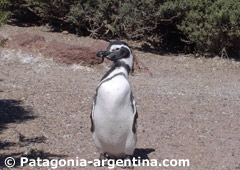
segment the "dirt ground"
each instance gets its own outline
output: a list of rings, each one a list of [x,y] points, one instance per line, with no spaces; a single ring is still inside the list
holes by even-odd
[[[190,159],[190,167],[135,167],[136,170],[154,169],[225,170],[240,170],[240,62],[216,57],[211,59],[180,55],[160,55],[137,50],[133,51],[149,69],[153,76],[138,73],[129,76],[139,115],[138,122],[138,140],[135,152],[135,157],[163,160],[164,159]],[[92,104],[92,100],[97,84],[107,70],[106,66],[102,63],[100,66],[88,67],[77,64],[68,65],[56,62],[40,55],[21,52],[17,49],[13,50],[0,48],[0,164],[0,169],[4,169],[4,159],[9,156],[16,158],[16,167],[11,169],[51,169],[49,168],[33,168],[29,166],[19,167],[19,158],[22,156],[65,159],[75,158],[91,160],[98,158],[99,156],[93,143],[90,131],[90,121],[89,117]],[[0,28],[0,35],[6,37],[20,33],[29,32],[43,36],[49,41],[53,39],[71,44],[80,44],[87,47],[98,41],[87,37],[79,37],[75,35],[52,32],[46,27],[21,27],[6,25]],[[106,167],[98,167],[88,166],[83,169],[109,169]],[[57,169],[80,169],[75,167],[65,167]],[[137,46],[136,42],[129,42],[130,45]],[[118,167],[114,169],[122,169]]]

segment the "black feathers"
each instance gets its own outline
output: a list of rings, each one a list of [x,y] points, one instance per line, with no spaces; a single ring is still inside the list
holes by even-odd
[[[124,67],[129,75],[130,69],[130,67],[126,64],[124,62],[118,61],[119,62],[115,62],[109,71],[102,77],[101,82],[103,80],[110,75],[111,71],[112,72],[119,67]]]
[[[128,44],[122,41],[118,40],[111,42],[107,48],[107,50],[110,50],[111,46],[114,45],[125,45],[129,47],[130,48]]]

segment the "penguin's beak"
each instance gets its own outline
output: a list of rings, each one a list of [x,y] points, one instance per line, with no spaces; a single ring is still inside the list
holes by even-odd
[[[108,56],[111,52],[109,51],[99,51],[97,54],[98,57],[104,57]]]
[[[96,57],[101,57],[102,59],[102,64],[104,60],[104,57],[108,56],[111,52],[109,51],[99,51],[96,55],[98,56]]]

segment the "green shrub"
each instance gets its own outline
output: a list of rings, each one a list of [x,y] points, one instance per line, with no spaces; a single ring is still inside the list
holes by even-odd
[[[2,24],[6,22],[10,15],[10,11],[8,11],[9,5],[10,7],[10,2],[7,0],[0,0],[0,26],[2,26]]]
[[[25,0],[26,5],[28,8],[29,9],[38,16],[42,18],[43,20],[48,21],[52,21],[55,19],[60,20],[64,20],[66,17],[70,9],[70,4],[74,3],[73,2],[73,0]]]
[[[113,23],[112,25],[116,28],[117,32],[122,32],[125,34],[121,34],[124,36],[130,39],[140,39],[145,38],[151,34],[156,30],[158,23],[159,15],[160,14],[156,13],[157,9],[156,2],[155,0],[132,0],[124,2],[120,5],[118,13],[113,19]]]
[[[18,1],[20,0],[10,0],[13,5],[11,7],[13,13],[13,17],[22,23],[29,24],[39,24],[37,25],[44,24],[49,23],[49,24],[54,26],[55,28],[59,27],[60,28],[65,24],[66,26],[69,10],[70,12],[70,4],[73,4],[73,0],[24,0]]]
[[[136,39],[144,37],[147,33],[152,31],[156,25],[156,21],[157,17],[154,17],[156,8],[154,5],[156,0],[131,0],[127,1],[111,0],[106,1],[102,0],[90,0],[86,1],[84,0],[76,1],[74,5],[72,5],[69,16],[70,20],[75,24],[79,26],[79,32],[83,28],[87,29],[93,37],[123,37],[131,39]]]
[[[240,48],[240,0],[148,0],[67,0],[11,0],[13,10],[17,16],[21,15],[23,19],[28,17],[31,20],[39,20],[40,23],[48,23],[53,26],[57,30],[68,29],[72,29],[80,35],[89,35],[96,38],[125,38],[135,40],[142,40],[150,42],[153,46],[168,50],[182,51],[186,47],[195,47],[196,52],[203,53],[220,54],[226,51],[229,53]],[[7,2],[6,0],[0,2]]]
[[[178,27],[191,41],[196,43],[196,49],[201,52],[205,52],[209,53],[218,54],[223,53],[226,49],[229,53],[233,49],[239,49],[240,45],[240,1],[238,0],[191,0],[188,4],[189,6],[185,16],[181,22]]]

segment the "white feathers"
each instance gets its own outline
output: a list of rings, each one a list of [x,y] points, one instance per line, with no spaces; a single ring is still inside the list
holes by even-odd
[[[132,104],[130,101],[131,90],[128,82],[124,76],[118,76],[113,79],[102,84],[98,91],[98,94],[93,114],[93,119],[95,130],[93,133],[93,137],[95,144],[98,149],[100,153],[107,153],[113,157],[118,157],[122,155],[132,155],[135,145],[136,135],[132,131],[132,127],[134,119],[134,116],[132,108]]]
[[[129,69],[126,67],[132,67],[133,61],[133,57],[130,49],[127,45],[123,44],[112,44],[108,49],[111,54],[116,53],[120,51],[122,47],[126,48],[125,50],[125,54],[130,54],[122,57],[118,55],[115,64],[105,76],[99,84],[96,93],[93,106],[92,115],[92,120],[94,129],[93,132],[93,139],[96,146],[98,150],[101,154],[106,154],[110,157],[115,158],[122,158],[129,155],[133,154],[135,148],[137,137],[136,131],[133,129],[136,129],[136,109],[135,102],[132,96],[130,85],[128,81],[128,77]]]

